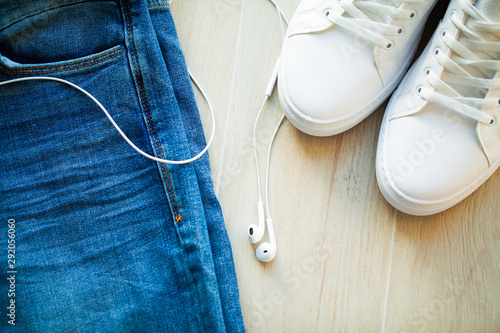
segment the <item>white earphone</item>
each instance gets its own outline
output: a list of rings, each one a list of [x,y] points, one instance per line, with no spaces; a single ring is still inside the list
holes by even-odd
[[[266,89],[264,100],[255,121],[253,131],[253,137],[254,151],[257,175],[259,199],[257,204],[258,212],[258,225],[253,224],[248,227],[248,236],[250,243],[255,244],[262,240],[265,233],[266,227],[269,235],[269,242],[265,242],[259,245],[256,250],[256,256],[259,261],[264,262],[269,262],[273,260],[276,254],[277,249],[275,233],[272,219],[270,215],[269,202],[269,168],[272,145],[285,116],[283,114],[280,121],[275,130],[269,145],[266,170],[266,198],[267,218],[265,218],[264,209],[264,204],[262,200],[261,182],[260,178],[256,140],[256,133],[257,125],[269,98],[272,94],[277,79],[278,73],[279,59],[278,59],[269,82]],[[288,21],[279,7],[273,0],[268,0],[275,6],[277,10],[280,21],[283,37],[285,34],[282,21],[282,18],[288,26]]]
[[[265,242],[259,245],[256,251],[256,257],[262,262],[268,262],[274,259],[276,252],[276,242],[272,220],[270,217],[266,221],[269,238],[269,242]]]
[[[264,236],[265,230],[265,224],[264,219],[265,221],[264,212],[264,206],[262,201],[261,200],[257,203],[258,205],[258,217],[259,221],[258,225],[253,224],[249,226],[248,231],[248,235],[250,243],[254,244],[259,242],[262,238]]]

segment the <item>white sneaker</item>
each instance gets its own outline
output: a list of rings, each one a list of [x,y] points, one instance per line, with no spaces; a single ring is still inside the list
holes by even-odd
[[[500,54],[500,0],[452,0],[445,16],[423,54],[409,72],[392,98],[386,111],[379,138],[376,165],[378,184],[384,196],[396,208],[412,215],[428,215],[440,212],[456,204],[470,194],[491,176],[500,164]]]
[[[376,109],[393,91],[406,72],[417,48],[426,19],[438,0],[302,0],[292,19],[283,44],[279,67],[278,84],[280,102],[288,119],[300,130],[311,135],[324,136],[340,133],[356,125]]]

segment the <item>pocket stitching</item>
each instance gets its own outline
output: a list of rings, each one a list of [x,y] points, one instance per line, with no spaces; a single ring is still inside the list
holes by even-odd
[[[170,6],[170,4],[168,3],[159,3],[161,4],[156,4],[148,5],[147,7],[149,8],[163,6]]]
[[[38,74],[51,73],[63,71],[76,69],[84,67],[93,65],[115,57],[124,53],[120,50],[120,46],[116,46],[116,47],[102,54],[97,55],[92,57],[65,63],[51,65],[39,66],[28,67],[29,65],[20,69],[12,69],[8,67],[4,64],[0,62],[0,71],[6,74],[21,74],[25,73],[34,74]],[[78,66],[73,67],[56,69],[47,71],[37,72],[32,72],[33,70],[49,68],[54,68],[73,65],[94,60],[94,58],[98,60]],[[100,59],[101,58],[113,52],[117,52],[110,56]]]

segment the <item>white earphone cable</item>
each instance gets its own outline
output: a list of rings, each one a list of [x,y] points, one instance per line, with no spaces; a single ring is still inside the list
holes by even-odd
[[[288,27],[289,23],[286,17],[279,6],[277,4],[274,0],[269,0],[275,7],[277,10],[279,16],[281,28],[283,33],[283,38],[284,36],[284,29],[283,24],[281,20],[282,18],[284,22],[285,22]]]
[[[55,77],[45,77],[41,76],[25,77],[0,82],[0,86],[24,81],[37,80],[54,81],[63,83],[81,92],[91,99],[104,113],[111,123],[126,142],[135,150],[142,155],[149,159],[162,163],[181,165],[182,164],[187,164],[197,160],[208,150],[213,141],[215,133],[215,115],[211,104],[205,93],[190,72],[189,74],[192,80],[207,102],[212,116],[212,133],[208,142],[205,148],[195,156],[189,159],[180,161],[163,159],[150,155],[139,148],[131,141],[116,123],[112,117],[106,109],[94,96],[84,89],[69,81]]]
[[[273,74],[269,83],[267,87],[265,97],[261,107],[256,118],[253,129],[253,139],[255,160],[257,176],[258,187],[259,203],[263,202],[262,201],[262,195],[261,182],[259,168],[257,148],[256,137],[256,131],[258,123],[267,102],[272,93],[275,84],[277,80],[277,75],[279,59],[274,69]],[[269,145],[269,149],[266,167],[266,205],[267,217],[270,218],[269,197],[268,193],[269,177],[268,178],[270,159],[271,149],[276,135],[284,119],[284,114],[276,128]],[[288,27],[288,21],[281,9],[274,0],[268,0],[273,4],[277,11],[278,17],[280,23],[282,34],[282,38],[285,39],[285,30],[283,24],[283,20]]]
[[[273,143],[280,127],[284,120],[285,115],[283,114],[279,123],[276,127],[270,142],[267,156],[266,173],[265,195],[267,214],[267,219],[264,218],[264,205],[262,201],[262,193],[258,159],[256,134],[258,123],[262,115],[267,102],[273,91],[278,76],[279,58],[273,70],[271,78],[267,86],[264,99],[254,123],[253,132],[253,140],[255,161],[257,177],[259,201],[257,202],[259,223],[258,225],[253,224],[249,226],[248,233],[250,242],[254,244],[260,241],[266,229],[268,230],[270,241],[262,243],[256,250],[256,255],[259,260],[263,262],[268,262],[274,259],[276,252],[276,242],[272,220],[270,215],[269,196],[269,178],[270,160]],[[285,39],[285,30],[283,24],[283,19],[288,26],[288,21],[275,1],[269,0],[276,8],[281,28],[282,38]]]
[[[270,219],[271,217],[270,213],[269,194],[269,176],[270,162],[272,147],[273,144],[278,131],[282,124],[285,118],[285,114],[283,114],[277,126],[271,139],[269,146],[267,159],[266,174],[266,206],[267,218]]]
[[[256,146],[257,146],[256,139],[256,131],[258,122],[261,116],[268,99],[267,95],[260,109],[255,121],[253,129],[253,135],[254,153],[255,157],[256,169],[257,178],[258,186],[259,202],[263,201],[262,200],[261,182],[259,168],[257,151]]]

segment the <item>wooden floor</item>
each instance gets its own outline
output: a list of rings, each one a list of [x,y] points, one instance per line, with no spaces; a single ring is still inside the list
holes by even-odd
[[[281,48],[281,32],[274,7],[266,0],[174,0],[171,8],[189,68],[205,89],[216,109],[217,133],[210,155],[216,190],[221,203],[234,254],[239,283],[241,304],[247,332],[500,332],[500,172],[496,173],[472,195],[454,208],[432,217],[413,217],[397,211],[388,204],[379,192],[374,169],[376,144],[385,104],[354,129],[335,137],[319,138],[303,134],[286,121],[278,133],[273,152],[270,175],[270,203],[277,236],[278,254],[273,263],[263,264],[256,260],[253,246],[247,240],[247,226],[257,222],[257,187],[252,145],[252,129],[265,89]],[[259,154],[264,157],[273,130],[282,113],[275,90],[259,128]],[[290,18],[301,0],[278,0],[285,14]],[[210,119],[206,103],[197,95],[206,131],[210,129]],[[261,158],[261,173],[265,171],[265,158]]]

